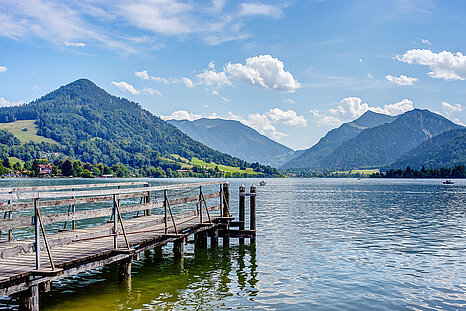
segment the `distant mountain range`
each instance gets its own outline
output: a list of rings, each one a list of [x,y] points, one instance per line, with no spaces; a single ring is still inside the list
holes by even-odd
[[[249,162],[258,162],[267,165],[278,166],[292,158],[295,153],[293,150],[259,133],[250,127],[245,125],[240,122],[232,120],[202,118],[194,121],[182,120],[169,120],[168,122],[178,128],[187,135],[211,148],[234,156]]]
[[[338,128],[331,131],[314,146],[307,150],[301,155],[291,160],[284,165],[285,168],[304,169],[341,169],[386,167],[392,165],[410,165],[410,161],[418,163],[423,162],[437,166],[441,163],[460,163],[464,150],[459,147],[463,136],[455,137],[456,132],[443,138],[435,137],[447,131],[464,128],[439,115],[426,110],[414,109],[395,118],[371,112],[367,112],[360,118],[352,122],[344,124]],[[439,149],[441,142],[446,142],[449,138],[457,140],[449,140],[449,144],[443,146],[446,149],[457,151],[444,154]],[[427,142],[421,148],[420,144]],[[440,162],[433,160],[437,158]],[[431,158],[429,163],[429,153]]]
[[[394,117],[370,111],[367,111],[360,117],[354,121],[342,124],[341,126],[328,132],[318,143],[295,157],[283,165],[283,168],[294,168],[317,169],[329,167],[329,164],[324,164],[327,158],[340,146],[345,142],[355,137],[364,130],[381,125],[382,124],[389,123],[396,119]]]
[[[406,168],[407,166],[418,169],[422,167],[449,167],[451,168],[457,165],[466,165],[466,128],[462,128],[454,130],[447,131],[439,135],[435,136],[416,147],[400,158],[394,163],[390,165],[390,168]]]

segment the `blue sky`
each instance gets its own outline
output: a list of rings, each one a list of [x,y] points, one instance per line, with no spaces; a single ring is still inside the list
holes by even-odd
[[[407,0],[245,1],[211,0],[207,1],[165,0],[106,1],[102,0],[61,1],[57,0],[0,0],[0,105],[5,106],[28,102],[78,78],[88,78],[112,94],[135,101],[156,115],[166,118],[181,118],[218,117],[239,120],[268,136],[294,149],[310,147],[329,130],[370,110],[396,115],[414,108],[430,109],[458,123],[466,123],[466,63],[464,30],[466,26],[466,1]]]

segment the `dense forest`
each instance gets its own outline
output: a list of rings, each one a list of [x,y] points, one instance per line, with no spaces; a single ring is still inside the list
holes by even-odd
[[[464,165],[458,165],[452,168],[444,167],[439,168],[441,169],[429,168],[427,169],[423,166],[420,170],[412,169],[409,166],[405,169],[392,169],[388,171],[384,174],[376,173],[371,175],[370,177],[377,178],[466,178],[466,171]]]
[[[196,157],[205,161],[238,167],[247,167],[251,165],[242,160],[212,149],[192,139],[173,126],[143,109],[136,103],[110,95],[87,79],[80,79],[25,105],[0,108],[0,123],[11,122],[18,120],[35,120],[38,128],[37,134],[55,140],[58,144],[28,142],[22,145],[13,135],[5,131],[0,131],[0,157],[16,157],[24,161],[31,161],[39,158],[40,153],[58,152],[80,161],[94,165],[104,163],[109,166],[120,165],[127,166],[132,172],[147,171],[159,168],[167,172],[163,167],[175,165],[169,169],[176,171],[175,164],[164,163],[162,157],[175,154],[188,159]],[[261,166],[261,176],[281,176],[278,171],[269,167]]]

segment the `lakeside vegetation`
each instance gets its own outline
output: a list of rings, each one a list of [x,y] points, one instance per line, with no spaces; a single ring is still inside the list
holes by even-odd
[[[406,169],[392,169],[383,174],[379,173],[374,173],[369,177],[376,178],[466,178],[466,171],[464,165],[458,165],[452,168],[444,167],[439,168],[441,169],[429,168],[427,169],[423,166],[420,170],[412,169],[408,165]]]

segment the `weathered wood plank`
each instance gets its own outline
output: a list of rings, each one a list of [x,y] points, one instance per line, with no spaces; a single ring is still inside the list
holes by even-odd
[[[72,197],[95,196],[119,194],[133,193],[138,192],[151,191],[174,190],[179,189],[194,188],[204,186],[220,184],[226,183],[223,181],[215,181],[213,182],[204,182],[183,184],[159,186],[140,188],[111,189],[102,190],[84,191],[72,191],[50,192],[16,192],[12,193],[0,194],[0,200],[17,200],[40,199],[55,198]]]
[[[55,186],[43,186],[21,187],[12,187],[0,188],[0,193],[22,192],[39,191],[48,191],[72,189],[100,188],[132,186],[150,184],[146,181],[140,181],[138,182],[112,182],[108,183],[88,184],[59,185]]]
[[[92,197],[82,198],[68,199],[54,200],[40,201],[40,207],[52,207],[77,204],[94,203],[108,201],[112,201],[114,196],[108,195],[110,196]],[[10,211],[16,211],[30,209],[34,207],[34,202],[25,202],[21,203],[8,204],[0,206],[0,213]],[[147,195],[147,192],[136,192],[138,193],[123,194],[119,195],[119,199],[127,199],[132,198],[143,197]]]

